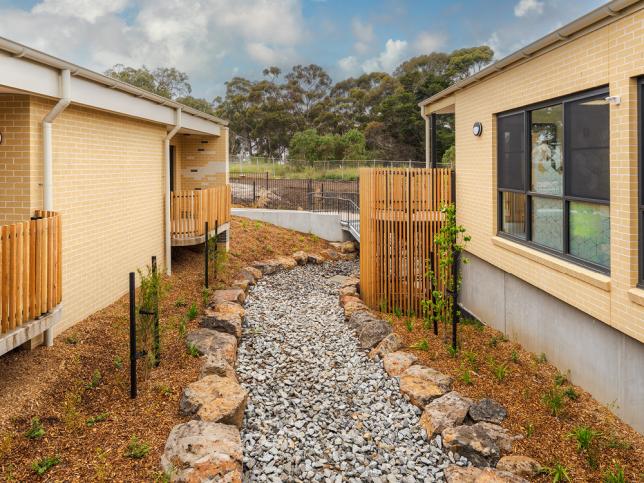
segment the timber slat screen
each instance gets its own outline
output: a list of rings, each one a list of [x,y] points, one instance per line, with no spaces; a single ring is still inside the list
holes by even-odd
[[[437,269],[438,255],[433,240],[444,223],[440,208],[451,201],[451,169],[443,168],[419,169],[379,169],[361,168],[360,173],[360,289],[364,300],[369,306],[390,311],[399,309],[406,314],[413,313],[420,316],[422,312],[421,301],[430,298],[432,287],[427,272],[428,268]]]
[[[204,236],[204,227],[206,220],[210,227],[221,226],[230,221],[231,207],[231,190],[229,185],[199,190],[188,190],[171,192],[171,236],[178,239],[199,237]]]
[[[62,230],[61,217],[58,213],[45,211],[36,211],[33,220],[0,226],[0,335],[8,333],[29,321],[49,312],[62,301]]]

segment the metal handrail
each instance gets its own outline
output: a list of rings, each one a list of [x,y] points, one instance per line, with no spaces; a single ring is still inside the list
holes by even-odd
[[[360,238],[360,209],[357,203],[351,199],[338,196],[328,196],[318,192],[313,193],[308,193],[307,195],[311,201],[311,211],[316,212],[335,213],[340,215],[340,222],[343,228],[351,233],[358,242]],[[353,195],[358,193],[349,193]],[[321,200],[321,207],[319,202]]]

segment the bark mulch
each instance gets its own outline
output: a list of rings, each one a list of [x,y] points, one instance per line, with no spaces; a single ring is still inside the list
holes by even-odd
[[[162,360],[159,367],[151,370],[139,386],[139,396],[135,401],[129,399],[128,318],[128,295],[58,335],[53,348],[40,347],[33,351],[17,350],[0,358],[0,481],[165,481],[159,470],[159,462],[168,434],[173,426],[185,421],[177,412],[182,388],[197,379],[200,366],[199,360],[188,354],[181,333],[181,323],[193,303],[202,310],[203,254],[201,248],[173,249],[173,276],[166,279],[168,292],[161,302],[160,315]],[[210,283],[216,287],[226,285],[239,269],[251,262],[281,255],[289,255],[298,250],[316,252],[329,247],[327,243],[313,236],[304,235],[259,222],[233,218],[229,253],[219,277]],[[33,463],[44,458],[56,458],[60,461],[41,477],[32,468]],[[45,432],[33,440],[25,436],[32,426],[32,418],[38,418]],[[146,454],[139,459],[127,456],[128,447]],[[198,317],[186,324],[187,331],[198,326]],[[137,439],[137,445],[130,445],[133,438]]]
[[[421,363],[455,377],[454,389],[466,396],[473,398],[489,397],[498,401],[508,409],[508,417],[502,424],[516,434],[525,436],[513,445],[513,454],[531,456],[548,468],[560,463],[567,468],[570,481],[581,482],[620,481],[616,480],[604,480],[607,471],[619,464],[624,470],[626,481],[635,482],[644,481],[644,437],[622,421],[580,387],[574,385],[567,376],[547,362],[547,354],[533,354],[523,349],[520,344],[508,341],[500,332],[469,318],[459,326],[459,352],[455,354],[449,352],[451,328],[439,325],[439,336],[434,335],[432,328],[426,329],[422,320],[381,314],[383,318],[391,320],[394,330],[403,340],[407,351],[414,353]],[[590,453],[577,451],[577,442],[570,434],[581,426],[589,427],[598,433],[591,444]],[[559,416],[553,416],[543,400],[544,395],[551,390],[557,395],[561,395],[562,408]],[[542,475],[537,481],[553,481],[552,476]]]

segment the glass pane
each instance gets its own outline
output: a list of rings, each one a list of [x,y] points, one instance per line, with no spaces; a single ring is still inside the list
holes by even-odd
[[[524,116],[522,112],[518,114],[504,117],[500,117],[497,124],[498,130],[498,157],[499,163],[498,183],[500,188],[524,190],[524,174],[525,170],[524,153]]]
[[[563,250],[563,200],[532,197],[532,240],[536,243],[559,251]]]
[[[502,192],[502,210],[501,231],[512,235],[525,237],[526,230],[525,219],[525,207],[526,197],[524,193]]]
[[[602,99],[593,99],[573,102],[569,104],[566,121],[566,129],[568,134],[570,159],[567,165],[569,170],[566,174],[568,194],[572,196],[609,200],[609,105]]]
[[[609,206],[582,202],[570,202],[570,253],[579,258],[608,268],[610,263],[610,221]]]
[[[531,169],[532,177],[531,190],[541,193],[555,195],[561,195],[563,191],[563,108],[561,104],[537,110],[531,112]]]

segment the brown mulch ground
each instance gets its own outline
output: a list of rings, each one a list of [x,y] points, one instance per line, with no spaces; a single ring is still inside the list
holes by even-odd
[[[391,321],[395,332],[403,339],[408,351],[414,353],[422,363],[454,377],[454,389],[471,398],[489,397],[498,401],[508,409],[508,417],[502,425],[514,433],[524,435],[523,439],[514,444],[513,453],[533,457],[543,465],[551,467],[558,463],[566,466],[571,481],[602,482],[607,470],[617,463],[624,469],[627,482],[644,481],[644,437],[613,415],[607,407],[594,400],[591,395],[568,381],[562,382],[561,375],[556,368],[547,362],[547,354],[536,355],[524,350],[520,344],[508,341],[501,333],[472,320],[459,326],[459,352],[454,358],[448,351],[449,344],[444,339],[445,332],[451,337],[451,325],[446,332],[439,323],[439,336],[424,328],[422,320],[412,319],[413,328],[409,324],[410,318],[380,314]],[[576,400],[563,396],[563,411],[558,417],[552,416],[542,401],[543,394],[555,386],[561,391],[573,389],[578,396]],[[568,435],[578,426],[588,426],[599,433],[592,443],[590,455],[576,451],[576,441]],[[494,374],[494,368],[506,363],[506,377],[500,382]],[[422,341],[427,341],[427,350],[410,348]],[[552,481],[552,477],[544,475],[537,481]],[[472,383],[463,382],[467,378],[467,370]]]
[[[40,347],[33,351],[17,350],[0,358],[0,481],[164,481],[159,469],[159,462],[167,436],[173,426],[184,421],[178,412],[182,387],[197,379],[200,363],[187,353],[178,327],[193,302],[202,308],[203,256],[199,249],[184,248],[173,251],[173,276],[167,279],[169,290],[160,307],[162,362],[139,386],[139,397],[133,401],[129,397],[128,326],[128,301],[127,295],[58,336],[53,348]],[[329,246],[325,242],[313,236],[304,235],[259,222],[233,217],[229,254],[220,277],[211,286],[224,286],[244,266],[253,261],[290,254],[298,250],[317,252]],[[148,454],[139,460],[124,455],[133,435],[150,448]],[[58,457],[61,461],[41,478],[33,472],[32,463],[45,457]],[[39,418],[46,433],[40,439],[29,439],[24,435],[30,428],[32,418]],[[88,424],[88,419],[99,415],[106,420]],[[198,325],[195,319],[187,324],[188,331]]]

